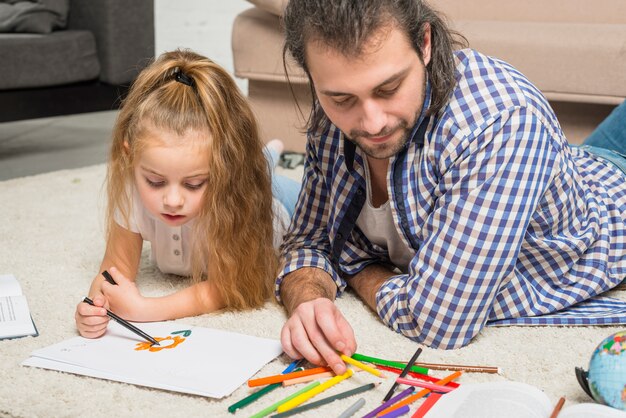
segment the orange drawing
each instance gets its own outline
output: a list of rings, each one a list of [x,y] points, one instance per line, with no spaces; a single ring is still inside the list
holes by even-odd
[[[158,346],[153,345],[149,342],[145,342],[137,343],[135,349],[137,351],[144,350],[148,350],[151,352],[157,352],[164,349],[171,349],[177,346],[183,342],[186,339],[177,335],[175,336],[169,336],[164,338],[160,337],[154,337],[154,339],[162,345]]]

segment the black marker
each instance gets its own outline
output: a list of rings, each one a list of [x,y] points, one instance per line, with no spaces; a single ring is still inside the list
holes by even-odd
[[[161,345],[155,339],[146,333],[115,314],[107,309],[106,311],[108,316],[124,327],[145,339],[154,345]],[[102,273],[106,281],[113,285],[117,285],[117,284],[112,277],[105,269]],[[83,301],[93,306],[95,306],[93,302],[89,297],[85,297]]]

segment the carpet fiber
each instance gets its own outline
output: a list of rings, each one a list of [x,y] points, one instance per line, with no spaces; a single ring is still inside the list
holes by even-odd
[[[18,365],[33,351],[77,335],[73,316],[76,304],[84,297],[104,253],[103,224],[104,195],[103,191],[104,165],[89,167],[0,182],[0,274],[13,274],[18,278],[29,303],[32,315],[40,333],[39,337],[0,341],[0,416],[21,417],[140,416],[163,417],[194,416],[218,417],[225,416],[249,416],[294,392],[298,387],[280,388],[233,415],[227,412],[228,406],[250,393],[248,387],[240,387],[229,397],[219,400],[185,395]],[[502,370],[500,375],[467,373],[460,378],[459,383],[512,380],[532,384],[545,391],[554,403],[563,395],[568,399],[566,405],[591,401],[579,387],[574,374],[574,366],[587,367],[591,353],[603,338],[626,327],[506,327],[486,328],[468,347],[450,351],[425,349],[420,358],[422,362],[499,366]],[[355,329],[360,353],[387,359],[408,360],[418,345],[385,327],[373,313],[351,294],[346,294],[336,302]],[[281,307],[269,302],[263,309],[239,313],[220,313],[182,319],[181,323],[227,330],[278,339],[285,316]],[[148,252],[144,249],[138,282],[142,292],[147,295],[162,295],[188,285],[188,280],[161,273],[149,263]],[[374,390],[330,404],[300,416],[335,417],[362,396],[368,401],[361,415],[377,406],[391,384],[390,378]],[[353,378],[329,390],[328,394],[340,392],[378,379],[366,373],[357,373]],[[284,355],[261,369],[257,376],[279,373],[290,361]],[[612,295],[626,300],[626,291],[614,291]],[[432,372],[437,378],[449,372]]]

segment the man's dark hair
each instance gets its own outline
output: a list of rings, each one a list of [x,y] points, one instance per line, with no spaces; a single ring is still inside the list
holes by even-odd
[[[455,67],[453,55],[454,48],[465,47],[468,43],[463,36],[451,30],[437,12],[421,0],[290,0],[283,16],[286,40],[283,52],[283,63],[287,74],[286,58],[288,52],[305,72],[309,79],[313,101],[313,107],[306,126],[312,132],[320,132],[328,127],[329,120],[317,102],[312,81],[305,57],[305,46],[310,41],[318,41],[349,57],[359,55],[367,44],[370,36],[389,24],[393,24],[406,33],[419,57],[423,60],[422,47],[426,23],[430,24],[431,32],[431,59],[427,67],[432,95],[428,114],[435,114],[446,104],[455,85]]]

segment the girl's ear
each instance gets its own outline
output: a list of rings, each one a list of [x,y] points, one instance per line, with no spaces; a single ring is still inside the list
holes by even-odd
[[[123,145],[125,151],[128,155],[130,152],[130,146],[127,140],[124,140]]]

